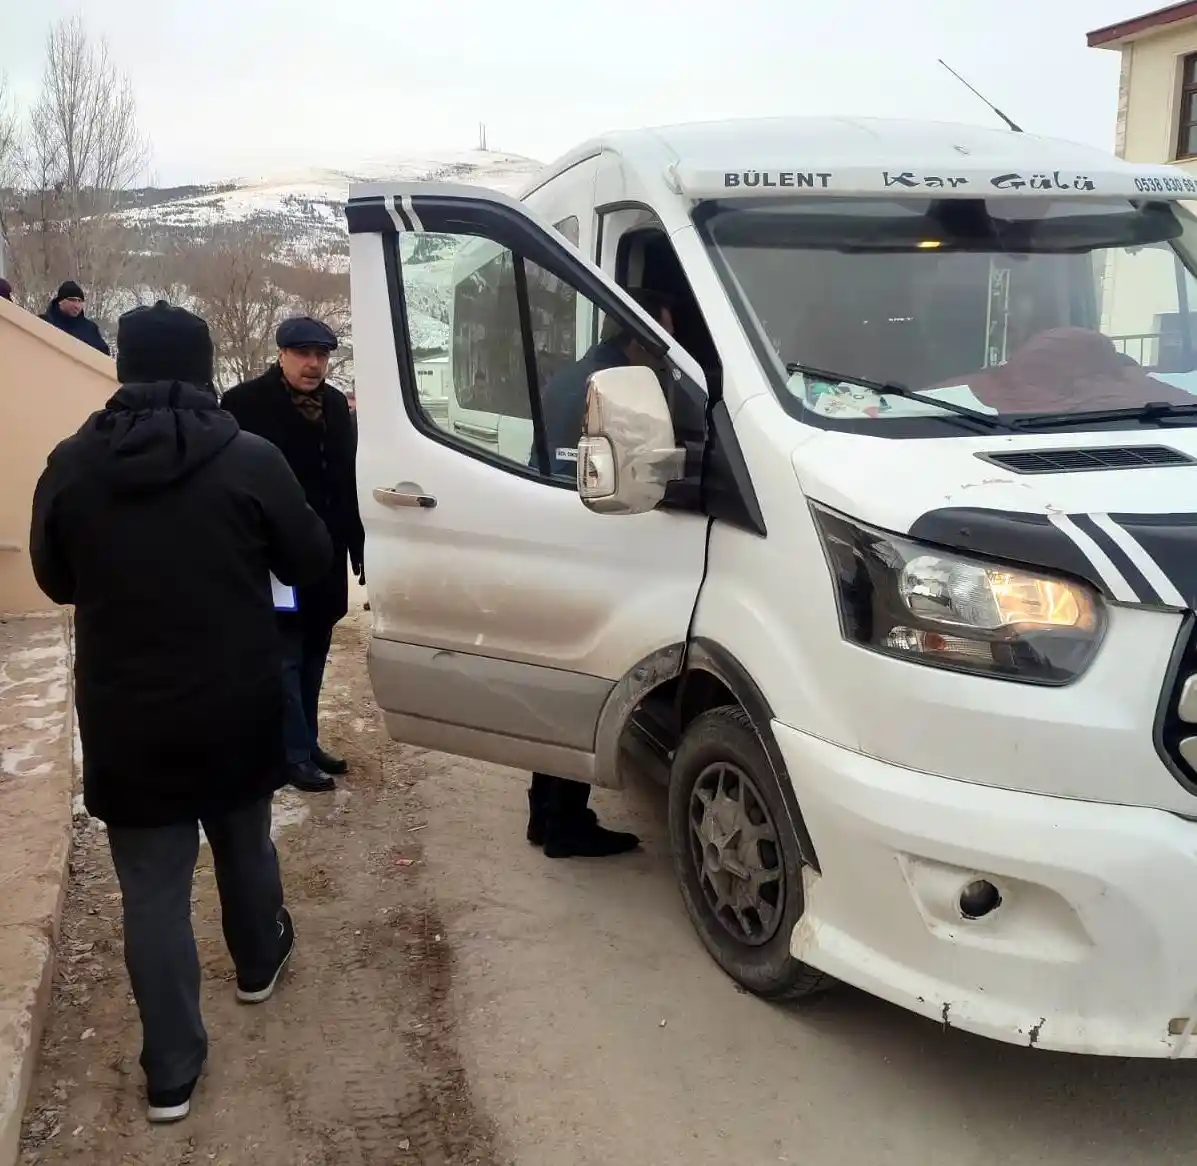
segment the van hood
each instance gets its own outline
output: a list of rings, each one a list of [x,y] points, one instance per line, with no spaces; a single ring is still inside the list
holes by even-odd
[[[1154,429],[898,440],[825,430],[801,443],[791,457],[806,498],[872,526],[959,551],[1032,566],[1085,579],[1112,601],[1132,605],[1197,610],[1197,426]]]

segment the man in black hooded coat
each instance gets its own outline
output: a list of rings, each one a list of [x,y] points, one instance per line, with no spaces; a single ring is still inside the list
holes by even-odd
[[[323,576],[331,559],[330,537],[277,448],[242,431],[212,390],[213,356],[207,325],[197,316],[163,302],[122,315],[118,328],[120,390],[51,454],[34,494],[30,547],[36,580],[52,601],[75,605],[75,693],[83,755],[84,798],[89,812],[105,822],[123,899],[126,961],[143,1024],[143,1052],[151,1122],[184,1118],[208,1049],[200,1011],[200,968],[189,914],[200,822],[212,846],[226,939],[236,967],[238,998],[256,1004],[270,996],[295,942],[270,833],[271,796],[283,783],[281,646],[270,577],[298,586]]]

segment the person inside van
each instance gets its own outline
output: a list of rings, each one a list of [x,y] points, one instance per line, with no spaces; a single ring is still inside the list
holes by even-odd
[[[615,367],[637,365],[657,368],[656,360],[616,319],[607,315],[599,341],[576,362],[563,368],[547,382],[542,393],[542,408],[552,476],[574,479],[576,475],[577,447],[584,423],[588,380],[594,372]],[[655,319],[670,336],[675,333],[675,312],[673,300],[662,293],[645,289],[626,289],[632,299]]]
[[[584,422],[588,380],[593,373],[608,368],[638,365],[655,368],[658,362],[620,322],[608,315],[600,339],[581,359],[559,371],[543,388],[542,407],[551,468],[554,477],[576,477],[577,449]],[[533,774],[528,794],[530,808],[527,841],[542,848],[548,858],[611,856],[628,852],[640,846],[635,834],[604,829],[588,805],[591,785],[539,772]],[[629,289],[629,295],[671,335],[675,334],[673,302],[663,294],[641,289]]]

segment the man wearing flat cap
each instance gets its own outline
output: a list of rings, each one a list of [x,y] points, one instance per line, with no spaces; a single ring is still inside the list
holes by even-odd
[[[321,792],[335,789],[334,776],[347,772],[347,763],[323,750],[319,741],[318,704],[333,628],[348,612],[347,559],[356,576],[363,579],[364,532],[359,512],[356,481],[356,430],[345,394],[325,382],[330,355],[339,345],[330,327],[309,316],[285,319],[277,331],[278,360],[262,376],[236,386],[223,395],[223,404],[244,430],[265,438],[280,449],[302,486],[310,506],[324,521],[334,545],[333,568],[315,584],[295,589],[295,610],[280,609],[278,617],[284,640],[284,678],[287,695],[285,738],[289,783],[306,792]]]

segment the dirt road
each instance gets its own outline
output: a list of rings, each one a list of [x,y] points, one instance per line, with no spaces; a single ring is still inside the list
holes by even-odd
[[[1197,1065],[1074,1059],[967,1038],[846,989],[804,1011],[777,1009],[736,991],[703,954],[682,913],[669,868],[661,803],[655,791],[597,797],[606,817],[642,831],[646,852],[615,861],[550,862],[523,842],[524,786],[491,768],[394,746],[379,727],[362,668],[364,632],[360,617],[341,628],[328,687],[329,741],[349,755],[355,770],[335,799],[280,795],[278,839],[301,945],[285,987],[269,1005],[249,1010],[233,1003],[232,972],[220,942],[211,866],[200,867],[196,895],[212,1053],[191,1120],[175,1128],[150,1130],[142,1119],[136,1018],[120,961],[119,902],[101,830],[82,822],[55,1001],[26,1132],[24,1164],[97,1163],[142,1166],[401,1166],[406,1163],[494,1166],[713,1166],[791,1163],[806,1166],[1081,1166],[1188,1163],[1197,1152]]]

